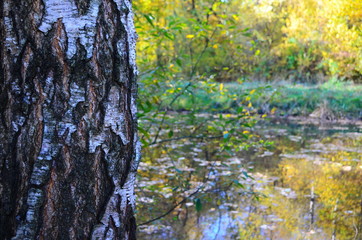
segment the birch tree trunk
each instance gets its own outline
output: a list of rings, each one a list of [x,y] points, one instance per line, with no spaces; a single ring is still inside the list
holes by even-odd
[[[0,239],[135,239],[134,196],[133,186],[140,155],[140,146],[136,131],[136,82],[135,47],[136,35],[134,30],[131,0],[0,0],[0,205]]]

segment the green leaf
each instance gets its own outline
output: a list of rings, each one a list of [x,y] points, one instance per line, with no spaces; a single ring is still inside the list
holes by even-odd
[[[242,133],[240,134],[242,138],[243,136],[244,139],[248,139],[250,137],[248,135]]]
[[[146,140],[141,138],[140,140],[143,146],[144,147],[150,146],[149,145],[149,144]]]
[[[170,130],[168,134],[168,137],[171,138],[172,137],[174,133],[173,130]]]
[[[171,40],[174,40],[174,36],[167,31],[168,30],[162,29],[159,31],[167,38]]]
[[[147,138],[149,138],[149,134],[146,130],[139,126],[137,127],[139,132],[140,132]]]
[[[143,14],[143,15],[146,19],[149,24],[153,27],[155,27],[153,23],[153,16],[150,14]]]
[[[139,119],[145,116],[146,116],[146,115],[142,113],[138,113],[137,111],[136,117],[137,115],[137,119]]]
[[[243,174],[246,178],[255,179],[249,175],[248,174],[246,171],[242,171]]]
[[[245,189],[244,185],[239,182],[238,180],[233,180],[233,181],[236,185],[237,187]]]
[[[202,209],[202,203],[200,199],[198,198],[197,197],[194,201],[195,205],[195,208],[197,212],[200,212]]]
[[[182,67],[182,62],[179,58],[177,59],[176,60],[176,64],[181,67]]]

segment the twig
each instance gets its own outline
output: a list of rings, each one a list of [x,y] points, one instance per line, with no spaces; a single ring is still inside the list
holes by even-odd
[[[174,141],[184,139],[213,139],[222,138],[223,136],[221,135],[219,136],[185,136],[173,138],[161,140],[157,142],[152,142],[154,143],[149,144],[149,146],[158,144],[166,142]]]
[[[205,45],[203,49],[191,70],[188,84],[184,87],[184,89],[177,94],[172,100],[169,105],[171,107],[177,99],[185,93],[190,86],[192,86],[192,82],[191,81],[196,71],[196,69],[201,59],[209,45],[209,41],[206,41]],[[155,143],[156,142],[158,138],[167,114],[169,110],[167,107],[162,117],[161,123],[160,124],[153,142],[151,143]],[[211,35],[211,39],[213,37],[216,32],[217,28],[216,27]]]
[[[162,218],[168,215],[169,214],[176,208],[180,205],[182,204],[188,199],[199,192],[201,188],[200,186],[196,191],[192,193],[188,196],[186,197],[175,205],[165,213],[155,218],[148,221],[144,222],[140,224],[137,225],[139,226],[146,225]]]

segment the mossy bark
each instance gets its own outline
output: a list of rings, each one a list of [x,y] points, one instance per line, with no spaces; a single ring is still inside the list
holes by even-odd
[[[0,239],[135,239],[134,197],[133,186],[140,155],[140,146],[137,135],[135,98],[137,89],[136,81],[135,50],[136,35],[134,31],[132,9],[130,0],[21,0],[2,0],[0,4],[0,194]]]

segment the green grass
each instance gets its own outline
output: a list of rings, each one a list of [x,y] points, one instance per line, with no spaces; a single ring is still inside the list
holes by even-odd
[[[337,81],[331,81],[323,84],[317,85],[294,84],[285,82],[272,83],[254,82],[247,82],[242,84],[232,83],[224,84],[224,88],[227,92],[215,91],[210,92],[196,88],[187,94],[180,97],[173,106],[173,110],[187,110],[200,109],[206,112],[217,111],[231,111],[239,106],[242,101],[248,96],[250,96],[250,101],[257,112],[262,113],[267,113],[274,112],[274,114],[281,116],[307,116],[320,107],[328,108],[334,114],[336,118],[341,118],[362,119],[362,85]],[[249,94],[252,89],[257,89],[253,94]],[[214,89],[220,89],[217,85]]]

